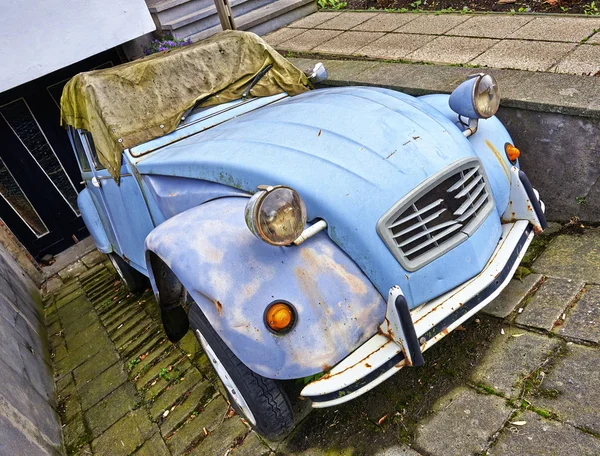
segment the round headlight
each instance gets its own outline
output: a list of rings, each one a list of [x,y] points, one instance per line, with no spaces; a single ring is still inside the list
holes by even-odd
[[[255,193],[246,205],[245,218],[247,226],[254,235],[271,245],[282,246],[288,245],[298,238],[303,231],[307,220],[306,209],[303,201],[297,192],[286,186],[259,187],[259,191]]]
[[[490,74],[485,74],[480,76],[473,89],[473,105],[477,113],[481,118],[488,118],[494,115],[497,111],[499,107],[500,101],[499,89],[495,79]]]

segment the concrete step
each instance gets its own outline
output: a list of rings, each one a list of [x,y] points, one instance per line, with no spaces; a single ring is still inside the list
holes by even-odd
[[[316,3],[312,0],[276,0],[276,1],[239,16],[235,16],[236,25],[239,30],[251,31],[259,35],[263,35],[284,26],[317,11]],[[179,31],[174,31],[174,36],[181,38],[190,38],[194,42],[208,37],[222,30],[218,17],[215,16],[216,22],[210,27],[186,36],[179,36]]]
[[[216,8],[212,2],[203,8],[163,24],[161,27],[165,30],[178,36],[184,37],[188,37],[206,29],[220,25]],[[265,6],[273,3],[273,0],[233,0],[231,2],[234,18],[242,17],[246,14],[251,12],[256,11]],[[278,0],[275,3],[282,1]]]

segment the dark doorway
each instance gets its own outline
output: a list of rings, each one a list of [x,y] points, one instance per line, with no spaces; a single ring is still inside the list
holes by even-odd
[[[71,77],[80,72],[116,65],[123,61],[114,48],[0,94],[0,217],[34,258],[38,259],[48,253],[54,255],[64,250],[88,234],[77,207],[77,194],[82,189],[80,173],[66,132],[60,125],[60,97],[64,86]]]

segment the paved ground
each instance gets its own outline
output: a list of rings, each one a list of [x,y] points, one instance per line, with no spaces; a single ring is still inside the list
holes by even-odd
[[[317,12],[268,35],[265,39],[279,51],[286,52],[362,57],[378,59],[474,66],[566,73],[582,75],[600,75],[600,32],[600,17],[570,17],[545,15],[463,14],[433,14],[366,12]]]
[[[140,295],[129,295],[120,284],[105,256],[95,251],[63,271],[60,276],[64,284],[47,302],[46,317],[57,387],[59,411],[63,425],[64,442],[68,454],[129,455],[225,454],[233,447],[232,455],[258,455],[271,452],[233,412],[219,390],[220,386],[191,332],[177,345],[171,344],[162,331],[155,301],[150,291]],[[90,269],[82,268],[80,264],[89,265]]]
[[[382,455],[589,455],[600,455],[600,370],[600,228],[561,227],[555,223],[530,249],[515,278],[499,298],[481,314],[426,352],[426,366],[402,371],[371,392],[341,407],[312,411],[282,443],[263,442],[230,411],[217,382],[191,333],[178,345],[169,344],[160,328],[150,292],[136,297],[126,294],[99,254],[84,257],[85,263],[99,263],[69,280],[49,302],[46,316],[54,362],[65,443],[70,454],[198,454],[223,456],[227,454]]]

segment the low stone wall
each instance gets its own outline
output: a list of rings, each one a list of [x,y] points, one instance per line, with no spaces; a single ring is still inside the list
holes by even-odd
[[[312,58],[291,58],[300,69],[310,68],[318,61],[324,62],[330,76],[323,86],[370,85],[389,88],[417,96],[432,93],[449,93],[470,74],[484,71],[493,74],[497,79],[502,95],[502,103],[498,116],[505,124],[515,143],[522,151],[521,166],[540,193],[546,205],[548,220],[564,221],[576,216],[586,222],[600,222],[600,85],[595,77],[505,70],[394,63],[362,60],[349,61]]]
[[[62,454],[61,427],[57,416],[54,391],[55,387],[47,343],[47,337],[43,319],[42,301],[36,285],[4,249],[0,247],[0,455],[19,455]]]

